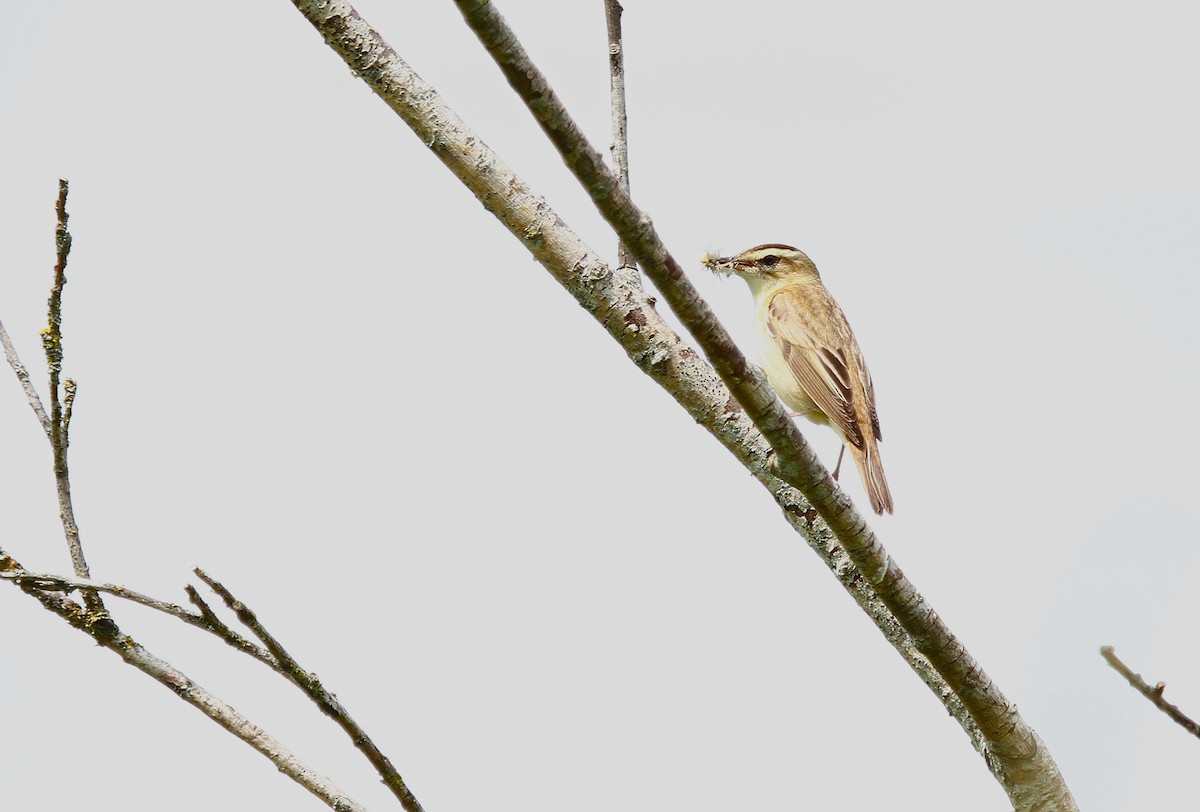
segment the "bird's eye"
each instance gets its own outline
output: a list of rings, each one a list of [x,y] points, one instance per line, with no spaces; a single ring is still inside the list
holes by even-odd
[[[774,267],[779,261],[779,257],[775,255],[768,255],[759,259],[758,264],[767,268]]]

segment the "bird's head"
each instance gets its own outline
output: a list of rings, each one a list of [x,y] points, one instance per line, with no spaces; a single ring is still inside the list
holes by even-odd
[[[753,287],[776,281],[781,281],[794,276],[819,278],[818,271],[807,255],[793,247],[781,244],[765,244],[751,248],[731,257],[719,257],[710,253],[704,257],[703,264],[715,273],[742,277]]]

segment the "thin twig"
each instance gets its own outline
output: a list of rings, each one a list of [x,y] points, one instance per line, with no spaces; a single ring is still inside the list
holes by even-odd
[[[1164,696],[1165,682],[1160,682],[1152,687],[1139,674],[1135,673],[1118,658],[1112,646],[1103,646],[1099,651],[1111,667],[1124,677],[1129,683],[1153,704],[1174,721],[1194,736],[1200,737],[1200,725],[1185,714],[1175,705],[1166,701]]]
[[[48,438],[51,434],[51,422],[49,417],[46,413],[39,396],[31,381],[28,371],[20,361],[14,345],[2,322],[0,322],[0,343],[3,347],[7,362],[14,371],[31,407]]]
[[[49,303],[48,327],[41,333],[51,379],[51,414],[47,416],[6,332],[0,326],[0,335],[10,364],[14,369],[39,420],[51,441],[61,515],[76,575],[75,579],[27,572],[16,560],[0,549],[0,580],[9,580],[49,610],[165,687],[268,758],[278,769],[339,812],[358,812],[363,808],[330,781],[314,772],[264,731],[123,632],[107,612],[100,598],[101,591],[119,596],[203,627],[203,619],[173,604],[157,600],[117,585],[91,581],[79,539],[71,502],[67,457],[69,426],[77,386],[69,379],[62,381],[63,398],[58,397],[62,365],[62,295],[71,242],[66,205],[69,184],[63,179],[58,188],[56,240],[57,260]],[[82,605],[70,599],[68,593],[79,589],[85,599]]]
[[[57,205],[57,261],[48,306],[48,327],[41,332],[50,375],[51,412],[48,417],[6,332],[0,324],[0,338],[8,358],[52,444],[60,510],[76,575],[71,577],[29,572],[0,549],[0,580],[9,580],[64,619],[173,691],[272,760],[278,768],[338,810],[360,810],[359,806],[325,778],[316,775],[275,741],[219,700],[203,691],[182,673],[155,657],[122,632],[106,611],[99,594],[109,594],[159,611],[216,635],[230,645],[258,659],[300,686],[328,716],[333,717],[378,770],[408,812],[422,812],[422,808],[391,764],[332,694],[325,690],[316,677],[303,670],[240,602],[238,616],[270,647],[265,651],[227,627],[190,585],[186,593],[199,610],[196,614],[178,605],[157,599],[119,585],[91,580],[73,514],[67,458],[70,424],[77,388],[74,380],[61,378],[63,357],[62,324],[62,298],[71,243],[66,206],[68,183],[61,180]],[[228,600],[233,600],[228,591],[198,570],[196,574]],[[84,607],[66,597],[73,591],[82,592]]]
[[[212,633],[239,650],[256,658],[300,687],[324,713],[334,719],[380,774],[384,781],[408,812],[424,812],[398,772],[333,694],[325,689],[316,676],[303,669],[257,619],[253,612],[223,586],[198,568],[195,574],[217,594],[247,627],[266,645],[266,649],[258,647],[229,628],[212,610],[192,586],[187,587],[188,598],[200,608],[196,614],[176,604],[154,598],[119,585],[85,579],[24,571],[0,551],[0,560],[6,561],[6,566],[0,568],[0,580],[13,581],[29,594],[42,593],[42,597],[80,590],[106,593],[155,610]]]
[[[620,186],[626,194],[630,193],[628,157],[628,143],[623,44],[621,26],[621,17],[623,9],[618,0],[604,0],[606,16],[609,52],[612,141],[611,149],[614,167]],[[619,269],[636,269],[635,259],[623,241],[618,241]]]
[[[194,613],[179,605],[152,597],[120,585],[100,581],[53,574],[16,570],[0,573],[0,580],[10,580],[26,587],[48,592],[68,593],[75,591],[85,594],[89,591],[104,593],[150,608],[175,618],[187,624],[212,633],[234,648],[255,658],[278,671],[278,665],[269,652],[246,639],[232,630],[210,611],[206,614],[203,609]]]
[[[68,594],[72,592],[90,590],[110,594],[169,615],[191,625],[203,626],[203,618],[179,605],[153,598],[123,586],[94,580],[44,573],[22,571],[0,573],[0,578],[16,582],[22,586],[44,591]]]
[[[220,597],[244,625],[258,637],[281,667],[280,671],[307,694],[324,713],[336,722],[379,773],[385,783],[408,812],[423,812],[421,805],[390,761],[378,748],[363,729],[350,715],[334,694],[326,690],[316,675],[301,667],[282,645],[260,622],[253,611],[231,593],[225,586],[197,568],[194,573]]]
[[[49,432],[54,461],[54,471],[61,519],[75,576],[86,579],[90,577],[90,571],[82,547],[78,526],[74,516],[68,465],[69,423],[76,390],[74,381],[67,380],[65,398],[60,397],[60,381],[63,363],[62,296],[66,281],[65,273],[72,242],[68,227],[69,216],[66,207],[69,185],[65,179],[60,179],[56,210],[56,261],[51,291],[48,301],[48,325],[42,332],[42,340],[49,370],[50,428]],[[103,611],[103,604],[98,594],[89,590],[82,593],[90,611]]]
[[[91,636],[101,646],[117,654],[127,663],[148,675],[270,760],[279,770],[338,812],[365,812],[364,808],[329,780],[313,771],[280,743],[231,707],[201,687],[180,671],[151,653],[137,641],[125,634],[106,613],[94,613],[69,598],[53,584],[47,589],[34,578],[12,577],[27,573],[19,563],[0,550],[0,573],[73,627]],[[84,593],[96,594],[90,584]]]

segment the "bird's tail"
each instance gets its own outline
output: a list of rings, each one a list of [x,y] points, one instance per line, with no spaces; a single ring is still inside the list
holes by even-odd
[[[867,491],[873,510],[880,515],[893,512],[893,501],[883,468],[876,439],[868,436],[864,449],[859,449],[851,445],[849,447],[858,467],[861,479]]]

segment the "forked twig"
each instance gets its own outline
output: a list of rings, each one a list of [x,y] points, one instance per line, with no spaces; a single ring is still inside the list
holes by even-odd
[[[143,594],[124,586],[101,581],[44,573],[29,572],[22,569],[12,569],[0,573],[0,579],[12,581],[25,588],[67,594],[77,590],[85,594],[89,591],[108,594],[166,614],[192,626],[211,632],[234,648],[255,658],[278,671],[277,665],[269,652],[236,633],[205,607],[194,613],[179,605]],[[195,588],[186,587],[190,597]]]
[[[225,586],[197,567],[195,574],[224,601],[227,607],[234,612],[240,622],[253,632],[265,646],[279,666],[278,670],[286,676],[317,704],[324,713],[336,722],[379,773],[388,787],[408,812],[423,812],[422,807],[392,763],[378,748],[364,730],[350,715],[334,694],[326,690],[316,675],[301,667],[279,642],[261,623],[253,611],[231,593]]]
[[[54,471],[61,516],[75,573],[74,578],[30,572],[0,548],[0,580],[9,580],[52,612],[164,686],[270,760],[282,772],[339,812],[357,812],[363,808],[326,778],[315,773],[267,733],[165,661],[157,657],[122,630],[108,613],[99,595],[105,593],[152,608],[220,636],[226,642],[279,670],[273,655],[230,630],[200,600],[201,610],[195,614],[175,604],[158,600],[121,586],[90,579],[73,513],[67,456],[76,385],[73,380],[61,378],[63,355],[62,324],[62,298],[71,243],[66,206],[69,183],[61,179],[57,204],[56,252],[57,258],[48,306],[48,324],[41,335],[50,375],[50,412],[48,416],[7,333],[0,325],[0,342],[52,447]],[[69,597],[74,590],[82,593],[82,604]]]
[[[225,729],[248,744],[269,760],[283,773],[339,812],[365,812],[364,808],[329,780],[308,767],[278,741],[233,708],[207,691],[169,663],[155,656],[133,638],[123,632],[107,613],[95,613],[69,598],[64,590],[69,581],[29,573],[15,560],[0,550],[0,574],[75,628],[91,636],[100,645],[117,654],[127,663],[151,677]],[[79,585],[85,594],[97,594],[98,584]],[[117,587],[111,593],[132,599],[128,590]]]
[[[191,612],[179,605],[157,599],[120,585],[85,579],[26,571],[0,550],[0,580],[13,581],[29,594],[43,593],[38,599],[50,599],[56,595],[64,597],[74,591],[109,594],[158,611],[214,634],[236,649],[253,657],[287,678],[301,689],[327,715],[333,718],[380,774],[383,780],[408,812],[422,812],[421,806],[389,759],[380,751],[363,729],[349,714],[334,694],[326,690],[315,675],[302,668],[260,622],[254,613],[221,584],[197,568],[194,573],[219,596],[236,615],[267,647],[259,647],[228,627],[212,610],[192,586],[186,588],[190,601],[198,607],[198,612]]]

